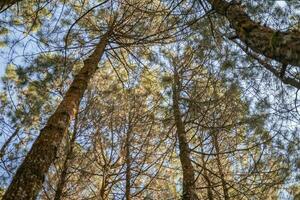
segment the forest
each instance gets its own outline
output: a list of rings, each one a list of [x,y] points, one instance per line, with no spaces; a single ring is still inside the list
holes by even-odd
[[[84,0],[0,0],[0,199],[9,200],[300,200],[300,0]]]

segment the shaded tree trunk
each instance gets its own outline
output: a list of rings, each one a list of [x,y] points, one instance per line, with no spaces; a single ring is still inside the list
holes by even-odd
[[[107,181],[106,168],[105,170],[106,166],[105,166],[103,173],[102,182],[102,183],[100,191],[100,200],[105,200],[106,198],[106,193]]]
[[[131,129],[130,126],[128,131],[127,131],[125,148],[126,154],[125,158],[126,160],[126,183],[125,194],[125,198],[126,200],[130,200],[131,198],[131,181],[131,165],[130,148],[130,143],[131,133]]]
[[[225,178],[225,176],[223,168],[221,161],[220,154],[220,149],[217,134],[215,131],[212,135],[214,147],[216,151],[217,163],[218,170],[220,175],[221,181],[223,192],[224,198],[225,200],[229,200],[230,199],[229,196],[227,185]]]
[[[203,165],[203,174],[205,181],[206,179],[207,185],[207,194],[208,200],[214,200],[213,198],[212,185],[211,180],[210,180],[208,171],[206,166],[206,162],[204,158],[204,155],[202,155],[201,158]]]
[[[55,193],[54,200],[60,200],[63,196],[63,190],[66,184],[68,172],[69,166],[69,161],[72,159],[74,146],[76,138],[77,133],[78,115],[77,115],[75,119],[74,128],[73,134],[71,135],[71,139],[69,143],[69,147],[67,151],[67,156],[66,154],[65,160],[63,164],[62,171],[60,175],[58,183],[56,187],[56,191]]]
[[[247,49],[249,48],[243,47],[244,46],[238,44],[239,47],[246,53],[251,57],[258,61],[260,64],[268,70],[285,84],[287,84],[297,88],[300,89],[300,81],[295,78],[282,75],[280,71],[279,73],[278,67],[276,68],[277,67],[273,65],[260,58],[258,54],[254,52],[251,52]]]
[[[110,31],[102,36],[94,51],[84,62],[84,66],[76,76],[62,101],[56,110],[47,122],[46,126],[41,131],[38,137],[21,165],[18,169],[12,181],[3,198],[3,200],[31,200],[35,199],[42,186],[46,174],[51,164],[55,160],[58,148],[66,134],[71,121],[76,114],[79,103],[87,87],[89,81],[95,72],[96,72],[98,63],[103,54],[110,35]]]
[[[186,135],[185,126],[183,121],[182,121],[180,109],[179,105],[180,93],[180,88],[181,86],[178,73],[175,68],[174,76],[173,91],[173,114],[174,116],[177,136],[179,143],[179,149],[180,153],[179,154],[183,172],[183,195],[182,199],[187,200],[194,200],[198,199],[195,189],[195,177],[194,170],[190,157],[190,151]]]
[[[245,12],[241,5],[236,3],[230,3],[224,0],[207,0],[212,6],[216,12],[224,16],[228,19],[230,23],[232,28],[236,31],[236,36],[249,47],[254,51],[267,57],[275,60],[284,64],[289,64],[293,65],[300,66],[300,32],[295,30],[291,31],[283,32],[274,30],[268,27],[263,26],[256,22],[250,19],[250,18]]]

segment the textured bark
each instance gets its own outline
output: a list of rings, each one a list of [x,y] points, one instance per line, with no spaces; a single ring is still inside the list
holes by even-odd
[[[105,168],[103,172],[102,183],[100,191],[100,200],[104,200],[106,199],[106,195],[107,181],[106,169]]]
[[[0,159],[2,159],[2,158],[5,154],[6,149],[13,139],[17,136],[19,132],[19,128],[16,128],[16,129],[9,138],[5,141],[0,150]]]
[[[1,0],[0,3],[0,12],[2,12],[8,8],[9,7],[23,0]]]
[[[127,130],[126,141],[125,147],[126,151],[126,180],[125,197],[126,200],[130,200],[131,198],[131,181],[131,165],[130,148],[130,143],[131,133],[131,129],[130,126],[128,132]]]
[[[284,64],[289,64],[297,66],[300,66],[300,31],[289,31],[285,32],[277,31],[268,27],[263,26],[256,22],[250,19],[250,18],[245,12],[241,5],[236,3],[229,3],[224,0],[207,0],[212,6],[216,12],[226,17],[229,21],[232,27],[236,32],[238,38],[254,51],[269,58],[273,59]]]
[[[210,180],[208,171],[206,166],[206,162],[203,155],[202,157],[201,157],[201,158],[203,165],[203,174],[205,181],[206,179],[207,185],[207,196],[208,200],[213,200],[214,198],[213,199],[212,185],[211,180]]]
[[[257,53],[253,52],[239,44],[238,45],[243,51],[256,60],[264,67],[268,70],[285,84],[295,87],[299,89],[300,89],[300,81],[295,78],[286,76],[282,76],[278,70],[278,65],[277,67],[271,64],[265,60],[261,59]]]
[[[228,200],[230,199],[229,196],[227,185],[225,178],[225,176],[223,168],[221,161],[220,154],[220,149],[218,140],[217,133],[212,133],[213,143],[214,147],[216,151],[217,163],[218,171],[220,175],[222,187],[223,190],[224,200]]]
[[[179,143],[179,154],[183,172],[183,192],[182,199],[185,200],[197,200],[198,198],[196,193],[194,168],[191,161],[190,155],[190,151],[186,135],[185,126],[183,121],[182,121],[180,109],[179,105],[180,93],[180,83],[179,76],[176,70],[175,70],[174,74],[173,95],[173,111],[175,122],[177,136]]]
[[[45,127],[41,131],[38,137],[21,165],[18,169],[12,181],[3,198],[3,200],[31,200],[35,199],[42,186],[46,174],[52,162],[55,160],[58,148],[66,134],[71,121],[76,114],[79,103],[87,87],[89,81],[97,69],[98,62],[103,54],[109,38],[109,32],[105,34],[97,45],[94,51],[84,62],[84,66],[76,76],[62,101],[54,113],[49,119]]]
[[[68,152],[63,165],[61,174],[60,175],[58,183],[56,187],[56,191],[55,193],[54,200],[60,200],[63,196],[63,190],[66,183],[66,181],[68,170],[68,163],[70,162],[68,162],[72,154],[72,146],[69,152]]]
[[[69,161],[72,159],[74,146],[76,138],[77,133],[78,115],[77,115],[75,119],[74,128],[73,134],[71,135],[71,139],[68,146],[70,147],[67,149],[67,153],[63,164],[62,171],[60,175],[58,183],[56,187],[56,191],[55,193],[54,200],[59,200],[63,198],[63,190],[66,184],[67,180],[68,171],[69,167]]]

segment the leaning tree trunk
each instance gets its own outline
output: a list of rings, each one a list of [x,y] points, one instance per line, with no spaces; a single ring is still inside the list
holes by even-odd
[[[66,134],[71,121],[74,117],[76,115],[79,103],[87,87],[89,81],[95,72],[96,72],[98,63],[103,54],[110,35],[110,31],[103,35],[100,41],[97,45],[94,51],[84,62],[84,66],[76,76],[62,101],[54,113],[49,119],[45,127],[41,131],[38,137],[21,165],[18,169],[12,181],[3,198],[3,200],[31,200],[35,199],[42,186],[46,174],[51,164],[55,159],[59,145]]]
[[[185,200],[197,200],[198,198],[196,193],[195,184],[195,179],[194,168],[191,161],[190,156],[190,151],[186,135],[185,126],[182,120],[179,106],[180,92],[180,85],[179,76],[176,70],[175,70],[174,74],[173,95],[173,115],[174,115],[177,137],[179,141],[179,154],[183,172],[183,192],[182,199]]]
[[[267,57],[275,60],[280,62],[284,64],[289,64],[293,65],[300,66],[300,32],[295,30],[284,32],[274,30],[268,27],[263,26],[256,22],[251,19],[245,12],[241,5],[236,3],[230,3],[224,0],[207,0],[212,6],[216,12],[224,16],[228,19],[230,23],[232,28],[236,31],[236,36],[254,51]]]
[[[67,145],[67,150],[65,159],[63,165],[61,173],[57,184],[55,193],[54,198],[54,200],[61,200],[63,197],[64,196],[63,191],[65,186],[67,182],[67,178],[69,166],[69,162],[70,162],[74,154],[74,150],[75,142],[77,134],[78,118],[78,113],[77,113],[75,118],[74,129],[72,135],[71,133],[71,138],[69,142],[69,145]]]
[[[75,140],[75,139],[72,138],[70,145],[70,149],[68,151],[65,159],[63,164],[62,171],[60,175],[58,183],[56,187],[55,195],[54,196],[54,200],[61,200],[64,195],[63,196],[63,191],[67,181],[68,170],[69,168],[68,163],[69,165],[69,160],[70,160],[73,154],[73,148]]]

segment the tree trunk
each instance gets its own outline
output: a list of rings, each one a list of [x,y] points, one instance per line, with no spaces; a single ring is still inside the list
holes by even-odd
[[[205,181],[206,179],[207,185],[207,196],[208,200],[213,200],[214,198],[213,199],[212,185],[211,180],[210,180],[208,171],[206,166],[206,162],[204,158],[204,155],[202,155],[201,158],[203,165],[203,174]]]
[[[67,150],[67,154],[65,158],[65,160],[63,164],[62,171],[60,175],[58,183],[56,189],[54,200],[60,200],[63,196],[63,190],[66,184],[68,172],[69,166],[69,160],[71,160],[73,155],[73,151],[76,138],[77,133],[78,115],[77,115],[75,119],[73,135],[72,133],[71,138],[69,145],[69,147]]]
[[[125,198],[126,200],[130,200],[131,198],[131,194],[130,196],[131,190],[131,166],[130,149],[130,142],[131,134],[130,125],[129,128],[127,132],[126,139],[125,150],[126,148],[126,179]]]
[[[300,32],[295,30],[291,31],[283,32],[274,30],[268,27],[263,26],[258,23],[251,20],[249,16],[245,12],[241,5],[236,3],[230,3],[224,0],[207,0],[212,6],[216,12],[226,17],[229,21],[232,27],[236,32],[237,37],[242,41],[249,47],[254,51],[267,57],[275,60],[284,64],[289,64],[297,66],[300,66]]]
[[[3,200],[31,200],[35,199],[42,186],[46,174],[51,164],[55,160],[58,148],[62,140],[66,134],[71,121],[76,114],[79,103],[87,87],[89,81],[97,69],[98,62],[103,54],[109,38],[110,31],[103,35],[100,41],[97,45],[94,51],[84,62],[84,66],[75,77],[64,98],[54,113],[49,119],[45,127],[41,131],[38,137],[21,165],[18,169],[12,181],[3,198]]]
[[[63,195],[63,191],[66,181],[68,170],[68,161],[70,158],[72,154],[72,150],[70,149],[68,153],[67,151],[67,155],[63,164],[62,171],[59,178],[58,184],[57,184],[55,193],[54,200],[59,200],[61,199]]]
[[[100,191],[100,200],[105,200],[106,198],[105,199],[106,195],[107,179],[106,170],[107,170],[105,166],[103,173],[102,182],[102,183]]]
[[[179,154],[183,172],[183,195],[182,199],[185,200],[197,200],[198,198],[196,194],[195,187],[195,179],[194,170],[190,157],[190,151],[186,136],[185,126],[182,120],[179,106],[180,92],[180,83],[179,76],[176,70],[175,70],[174,74],[173,93],[173,111],[175,122],[177,137],[179,141]]]
[[[227,185],[225,178],[225,176],[222,166],[220,155],[220,150],[217,134],[215,131],[214,133],[212,133],[213,140],[213,144],[216,151],[217,162],[218,170],[220,175],[222,187],[224,196],[224,200],[228,200],[230,199],[229,196]]]

